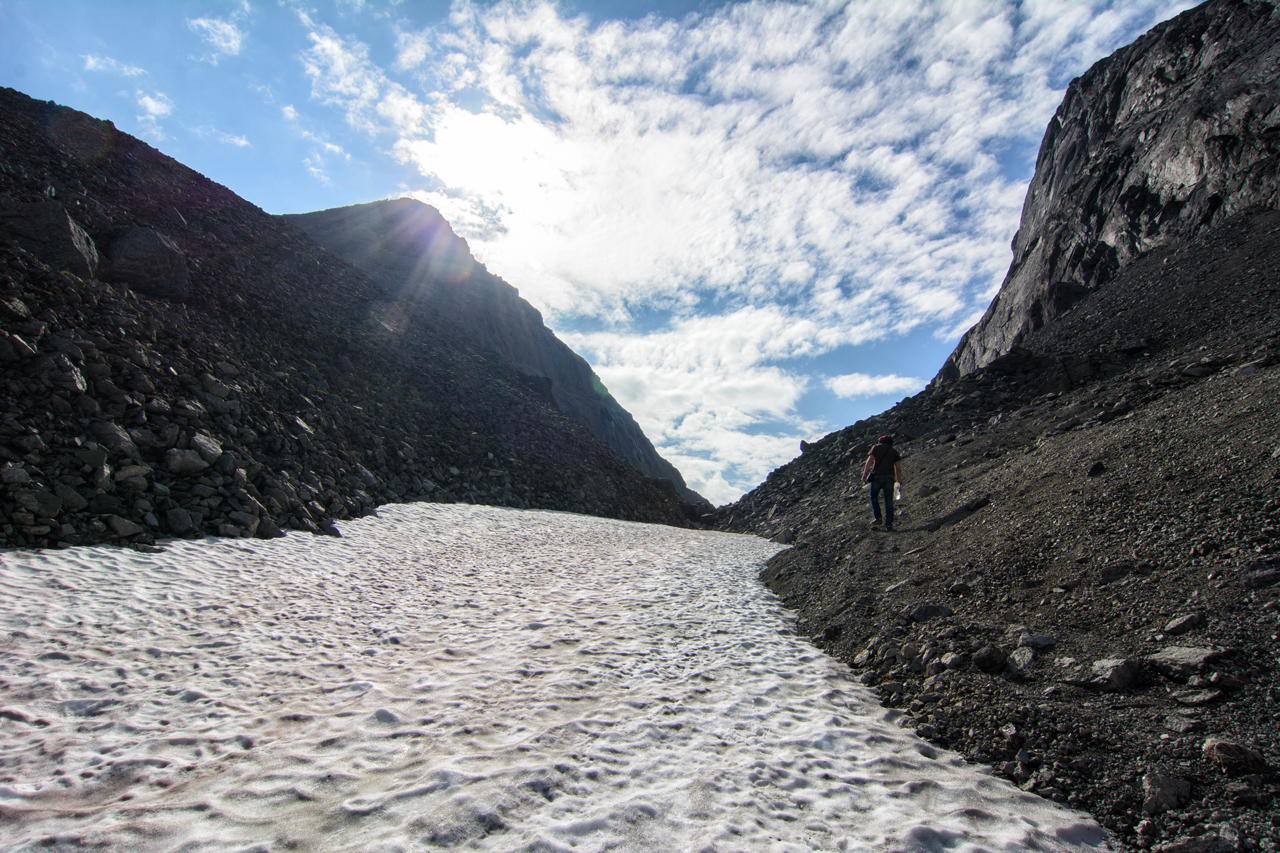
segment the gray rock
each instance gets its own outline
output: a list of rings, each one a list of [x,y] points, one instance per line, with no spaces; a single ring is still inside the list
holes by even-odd
[[[121,283],[150,296],[168,299],[181,299],[188,293],[190,282],[184,255],[173,241],[151,228],[132,227],[113,242],[107,254],[108,261],[101,274],[105,280]]]
[[[1088,686],[1107,692],[1122,692],[1130,690],[1136,684],[1138,673],[1138,668],[1134,660],[1122,658],[1115,658],[1096,661],[1091,667],[1091,675]]]
[[[1177,617],[1168,622],[1164,628],[1164,633],[1173,636],[1177,636],[1199,628],[1205,624],[1204,614],[1197,612]]]
[[[207,434],[202,432],[196,432],[190,442],[190,449],[196,451],[205,462],[212,466],[223,454],[221,445],[218,441]]]
[[[1131,44],[1099,62],[1071,84],[1047,130],[1013,244],[1013,262],[997,296],[979,322],[967,332],[938,375],[941,381],[965,375],[1007,353],[1026,335],[1072,309],[1083,298],[1155,246],[1176,244],[1207,232],[1240,210],[1273,206],[1280,163],[1266,135],[1271,125],[1256,118],[1273,110],[1275,79],[1270,50],[1276,42],[1274,19],[1267,13],[1244,13],[1233,3],[1207,3],[1157,26]],[[1231,139],[1231,155],[1225,155],[1206,142],[1207,127],[1216,139]]]
[[[1204,726],[1203,722],[1197,719],[1180,714],[1171,714],[1165,717],[1165,727],[1170,730],[1178,734],[1188,734],[1201,730]]]
[[[1175,681],[1185,682],[1191,677],[1205,670],[1208,665],[1225,654],[1224,650],[1212,648],[1171,646],[1147,657],[1147,662],[1163,674]]]
[[[62,510],[63,500],[55,493],[44,489],[21,490],[14,495],[15,500],[28,511],[42,517],[55,518]]]
[[[129,520],[113,514],[109,516],[106,522],[109,528],[117,535],[121,537],[129,537],[137,535],[143,532],[143,528],[139,525]]]
[[[166,467],[171,473],[182,475],[200,472],[210,467],[208,462],[203,459],[199,453],[194,450],[181,450],[174,448],[167,451],[165,458]]]
[[[1030,667],[1035,658],[1035,654],[1032,648],[1025,646],[1019,646],[1009,657],[1009,668],[1018,673],[1025,673]]]
[[[1181,807],[1191,798],[1191,783],[1178,777],[1164,775],[1150,770],[1142,778],[1144,800],[1143,805],[1143,814],[1150,816]]]
[[[31,480],[30,474],[20,465],[12,463],[8,463],[0,468],[0,483],[7,485],[22,485],[29,484]]]
[[[97,421],[92,424],[91,428],[99,444],[107,449],[136,460],[141,459],[141,453],[126,430],[117,424],[107,421]]]
[[[62,483],[57,483],[54,488],[55,494],[62,500],[64,508],[71,512],[79,512],[83,510],[88,506],[88,502],[80,493],[70,486]]]
[[[166,511],[165,516],[166,524],[171,531],[176,534],[182,534],[188,532],[193,528],[194,524],[191,514],[185,508],[177,507]]]
[[[1224,694],[1221,690],[1213,689],[1203,690],[1191,689],[1171,692],[1170,697],[1180,704],[1191,707],[1197,707],[1210,704],[1222,698]]]

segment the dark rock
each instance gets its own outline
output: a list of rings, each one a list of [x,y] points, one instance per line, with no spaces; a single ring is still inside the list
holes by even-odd
[[[997,646],[993,645],[987,645],[975,653],[973,657],[973,663],[979,669],[990,674],[997,674],[1005,668],[1008,660],[1006,653]]]
[[[1013,247],[1014,259],[1000,291],[981,321],[965,335],[936,380],[965,375],[1003,355],[1034,330],[1056,320],[1152,247],[1193,237],[1241,210],[1273,203],[1280,166],[1264,117],[1276,98],[1273,65],[1280,40],[1280,24],[1267,6],[1209,1],[1165,23],[1095,65],[1072,83],[1045,135]],[[1213,127],[1214,139],[1231,140],[1223,147],[1204,139],[1204,127]]]
[[[1150,816],[1180,807],[1188,801],[1191,795],[1191,784],[1187,780],[1150,771],[1142,777],[1142,783],[1144,800],[1142,808],[1143,814]]]
[[[1205,621],[1202,613],[1197,612],[1174,618],[1167,623],[1164,628],[1164,633],[1171,636],[1177,636],[1199,628],[1203,627]]]
[[[1242,776],[1269,773],[1270,769],[1262,755],[1258,751],[1243,745],[1216,738],[1208,738],[1202,748],[1204,756],[1229,776]]]
[[[123,537],[128,537],[135,536],[143,532],[143,528],[135,523],[118,515],[113,515],[108,516],[107,523],[108,527],[117,535]]]
[[[122,283],[135,290],[153,297],[168,299],[183,299],[190,289],[190,279],[183,253],[171,239],[151,228],[133,227],[112,242],[107,255],[109,259],[101,274],[105,280]]]
[[[176,507],[166,511],[165,516],[166,523],[170,531],[179,535],[184,534],[193,529],[194,523],[191,514],[185,509],[180,507]]]
[[[197,473],[210,467],[208,462],[195,450],[182,450],[174,448],[167,451],[165,458],[165,463],[169,472],[179,475]]]
[[[84,278],[92,278],[97,271],[99,260],[98,252],[92,240],[80,225],[75,222],[60,203],[51,201],[17,204],[0,197],[0,233],[6,233],[56,271],[64,269]],[[14,299],[12,312],[29,313],[21,302]]]
[[[924,603],[916,606],[909,611],[909,618],[917,622],[927,622],[939,618],[944,618],[954,615],[954,611],[944,605],[928,603]]]

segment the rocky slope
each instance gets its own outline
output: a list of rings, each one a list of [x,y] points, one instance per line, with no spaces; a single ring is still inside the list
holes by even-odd
[[[560,509],[641,520],[687,523],[694,511],[668,482],[646,476],[557,409],[521,374],[447,324],[317,245],[300,229],[255,207],[106,122],[5,89],[0,91],[0,467],[0,545],[31,547],[104,541],[146,545],[162,535],[272,535],[282,528],[333,531],[332,520],[371,512],[382,502],[424,499]]]
[[[594,435],[649,476],[671,480],[686,498],[708,511],[711,505],[687,487],[679,471],[659,454],[631,416],[607,391],[585,360],[563,343],[544,325],[540,313],[521,297],[516,289],[478,264],[438,211],[412,199],[403,198],[283,217],[300,227],[320,245],[367,273],[401,301],[457,327],[460,334],[483,350],[511,365],[529,388],[549,399],[559,410],[588,428]]]
[[[1257,207],[1276,207],[1280,192],[1280,13],[1273,2],[1216,0],[1179,15],[1099,63],[1073,82],[1045,134],[1013,247],[1014,259],[1000,291],[982,319],[964,337],[938,376],[953,379],[997,358],[1154,247],[1181,242],[1214,229],[1239,212]]]
[[[854,667],[915,730],[1035,792],[1093,812],[1123,846],[1165,851],[1275,850],[1280,843],[1277,717],[1280,712],[1280,306],[1280,222],[1270,149],[1276,132],[1258,130],[1248,157],[1242,146],[1214,180],[1220,199],[1193,225],[1156,221],[1103,276],[1088,280],[1057,308],[1006,339],[993,338],[960,370],[953,362],[928,389],[881,414],[802,446],[803,453],[734,505],[718,510],[718,527],[795,544],[772,560],[763,579],[800,613],[800,626],[819,646]],[[1107,245],[1109,223],[1138,221],[1123,209],[1126,164],[1172,162],[1160,116],[1185,114],[1178,97],[1199,98],[1231,73],[1243,80],[1275,79],[1274,38],[1239,48],[1241,28],[1271,26],[1276,19],[1268,4],[1209,3],[1153,30],[1138,43],[1159,57],[1174,43],[1191,64],[1167,98],[1123,106],[1152,67],[1140,49],[1128,48],[1103,62],[1074,86],[1058,116],[1126,116],[1113,124],[1129,139],[1126,158],[1095,162],[1080,152],[1117,150],[1106,121],[1083,128],[1054,123],[1046,139],[1023,223],[1050,222],[1053,241],[1073,232],[1074,247]],[[872,530],[865,488],[856,479],[871,444],[883,433],[896,434],[907,484],[894,533]],[[1020,264],[1039,256],[1025,230],[1015,245],[1025,245],[985,323],[965,343],[983,338],[1001,307],[1026,301]],[[1187,138],[1183,162],[1214,163],[1216,140]],[[1242,89],[1237,92],[1255,118],[1276,113]],[[1047,187],[1054,187],[1053,216],[1041,213]],[[1196,30],[1209,35],[1193,51],[1186,40]],[[1157,131],[1143,139],[1128,134],[1135,126]]]

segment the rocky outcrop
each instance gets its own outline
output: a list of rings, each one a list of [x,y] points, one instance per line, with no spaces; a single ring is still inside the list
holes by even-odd
[[[1280,206],[1280,10],[1266,0],[1213,0],[1156,27],[1129,46],[1101,61],[1073,82],[1045,134],[1013,247],[1014,260],[997,296],[979,323],[966,333],[938,376],[943,379],[967,374],[1010,351],[1031,332],[1055,320],[1142,255],[1159,246],[1178,243],[1211,231],[1241,211]]]
[[[77,222],[70,217],[63,205],[53,201],[39,201],[24,204],[0,197],[0,229],[20,245],[40,257],[55,269],[65,269],[79,276],[90,278],[96,274],[100,259],[94,242]]]
[[[441,322],[424,303],[407,302],[303,233],[112,126],[67,109],[0,88],[0,547],[59,547],[105,541],[145,548],[166,536],[273,536],[286,529],[336,533],[333,522],[374,512],[379,504],[408,500],[456,501],[569,511],[687,525],[696,513],[668,481],[646,476],[558,408],[510,364],[487,356],[456,324]],[[95,273],[95,247],[105,247],[105,258]]]
[[[677,469],[661,457],[630,414],[609,393],[584,359],[562,342],[544,325],[540,312],[519,296],[518,290],[474,261],[465,241],[458,237],[436,209],[415,200],[403,198],[283,217],[306,231],[319,244],[363,270],[406,303],[450,323],[486,352],[511,365],[533,392],[541,394],[646,474],[671,481],[690,500],[711,509],[705,500],[688,488]]]

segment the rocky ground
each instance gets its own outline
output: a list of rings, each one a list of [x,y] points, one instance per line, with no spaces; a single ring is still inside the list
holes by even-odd
[[[1126,847],[1167,851],[1275,849],[1280,842],[1278,721],[1280,706],[1280,213],[1245,215],[1197,243],[1153,252],[997,363],[961,379],[942,382],[879,416],[816,441],[744,499],[719,511],[720,528],[771,536],[795,545],[773,559],[763,579],[801,614],[801,629],[826,651],[852,665],[925,738],[954,749],[1032,791],[1092,812]],[[871,530],[865,489],[856,481],[870,444],[882,433],[896,433],[907,484],[894,533]]]
[[[545,390],[480,352],[443,318],[417,311],[303,234],[105,122],[5,89],[0,101],[0,547],[56,547],[105,541],[145,547],[164,536],[273,536],[282,528],[334,533],[333,520],[368,514],[382,503],[424,499],[565,510],[637,520],[687,524],[695,513],[668,481],[646,477],[547,401]]]

